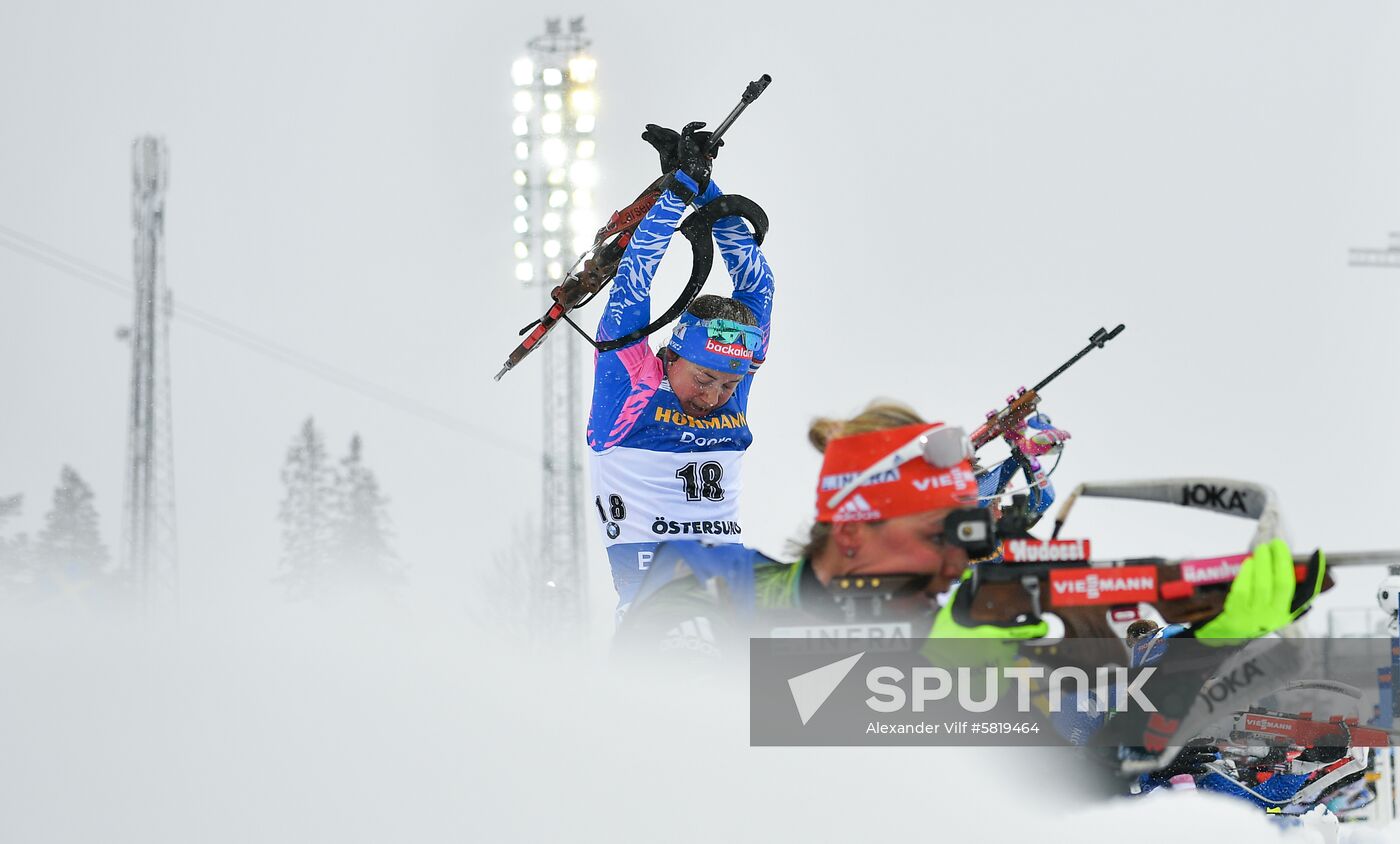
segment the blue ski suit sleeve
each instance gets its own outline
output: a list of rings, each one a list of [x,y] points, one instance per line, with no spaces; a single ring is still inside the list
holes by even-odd
[[[616,339],[643,327],[650,321],[651,283],[685,209],[685,203],[670,191],[665,190],[635,230],[621,259],[596,336],[601,341]],[[657,389],[663,376],[660,361],[650,349],[645,336],[620,350],[596,353],[593,398],[587,431],[587,442],[594,451],[602,451],[615,445],[626,436]]]
[[[683,201],[670,191],[665,191],[648,212],[633,234],[621,259],[596,336],[599,341],[615,339],[645,326],[650,320],[650,289],[652,281],[685,209]],[[633,345],[646,343],[646,338],[639,338]],[[599,355],[600,362],[613,353]]]
[[[747,306],[753,312],[762,335],[760,348],[756,351],[750,372],[756,371],[766,357],[771,335],[771,319],[774,290],[774,278],[771,270],[742,217],[733,216],[719,219],[713,227],[714,237],[731,276],[734,289],[733,298]],[[723,195],[712,179],[705,192],[695,200],[699,208]]]

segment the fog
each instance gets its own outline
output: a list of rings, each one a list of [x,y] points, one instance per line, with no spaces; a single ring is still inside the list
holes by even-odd
[[[0,700],[5,817],[0,836],[5,841],[525,841],[916,840],[930,836],[1010,843],[1033,835],[1051,840],[1117,841],[1128,828],[1135,841],[1165,842],[1237,832],[1254,841],[1276,835],[1266,818],[1235,800],[1174,794],[1107,803],[1095,776],[1071,751],[1053,748],[749,748],[745,683],[661,683],[568,654],[526,653],[468,625],[358,612],[300,610],[250,624],[227,618],[169,628],[8,618],[0,628],[7,692]]]
[[[398,4],[6,1],[0,12],[0,450],[0,497],[23,493],[24,510],[2,533],[39,533],[61,465],[73,465],[92,484],[106,544],[119,548],[130,351],[113,334],[131,320],[131,301],[13,248],[26,237],[126,278],[131,269],[130,141],[141,133],[162,134],[171,148],[166,272],[176,300],[401,397],[384,402],[177,318],[172,326],[175,469],[182,583],[179,620],[103,620],[62,600],[0,619],[0,838],[7,840],[624,839],[936,837],[1019,840],[1049,832],[1179,841],[1233,828],[1272,836],[1258,815],[1208,801],[1105,806],[1076,790],[1076,769],[1050,754],[858,749],[749,749],[741,690],[668,691],[616,678],[605,662],[613,596],[599,536],[588,533],[589,631],[552,660],[509,640],[521,623],[500,564],[527,554],[539,507],[540,372],[528,360],[498,384],[491,381],[540,297],[512,280],[510,66],[547,15],[584,14],[599,63],[599,209],[621,207],[655,176],[655,156],[637,137],[645,123],[719,122],[748,81],[769,72],[775,82],[729,135],[714,178],[763,205],[773,224],[764,248],[777,277],[773,348],[752,394],[744,538],[774,556],[809,524],[818,458],[804,437],[813,416],[851,414],[876,395],[906,400],[930,417],[973,426],[1008,393],[1049,373],[1100,326],[1129,328],[1049,388],[1043,408],[1075,436],[1054,481],[1064,491],[1080,481],[1190,474],[1246,478],[1278,489],[1296,548],[1392,548],[1390,423],[1400,410],[1393,333],[1400,272],[1346,266],[1349,246],[1381,246],[1400,222],[1399,16],[1393,3],[886,2],[808,13],[723,0],[704,6],[474,7],[431,0]],[[357,432],[384,492],[408,580],[389,610],[287,602],[278,583],[280,467],[293,435],[313,415],[337,457]],[[1070,524],[1104,553],[1218,554],[1245,550],[1247,524],[1087,501]],[[1344,572],[1311,621],[1322,633],[1328,609],[1371,605],[1378,572]],[[669,301],[688,271],[684,248],[664,264],[656,295]]]

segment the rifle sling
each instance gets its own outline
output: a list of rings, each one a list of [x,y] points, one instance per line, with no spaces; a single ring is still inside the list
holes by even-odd
[[[746,220],[752,228],[755,243],[761,245],[768,230],[768,218],[762,208],[748,198],[735,194],[721,196],[694,212],[677,229],[691,243],[693,255],[692,272],[686,285],[674,303],[658,318],[647,325],[616,339],[597,342],[571,320],[564,319],[600,352],[615,351],[630,345],[675,320],[692,302],[706,282],[713,264],[714,252],[712,230],[714,223],[725,217],[738,216]]]

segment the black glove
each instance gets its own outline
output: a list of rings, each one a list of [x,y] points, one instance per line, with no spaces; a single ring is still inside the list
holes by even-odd
[[[659,153],[660,165],[663,174],[670,173],[678,167],[678,161],[676,153],[680,137],[676,131],[654,124],[646,124],[646,130],[641,134],[642,139],[652,146]]]
[[[1168,783],[1173,776],[1184,774],[1199,776],[1207,773],[1206,764],[1217,760],[1221,756],[1214,738],[1196,738],[1187,743],[1172,761],[1164,768],[1151,774],[1152,778]]]
[[[713,159],[724,142],[721,138],[713,151],[709,149],[712,132],[700,131],[705,122],[694,122],[686,125],[681,133],[655,124],[648,124],[642,138],[657,150],[663,174],[680,170],[696,182],[701,193],[708,187]]]

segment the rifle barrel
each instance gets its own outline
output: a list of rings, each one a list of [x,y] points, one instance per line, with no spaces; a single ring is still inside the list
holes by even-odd
[[[747,107],[759,97],[772,80],[770,75],[765,74],[759,79],[751,82],[746,88],[740,102],[711,134],[709,153],[713,155],[722,137]]]
[[[1106,332],[1102,327],[1091,337],[1088,345],[1049,375],[1031,388],[1031,392],[1037,392],[1069,368],[1095,348],[1101,348],[1110,340],[1116,337],[1125,328],[1125,324],[1120,324],[1111,332]]]

